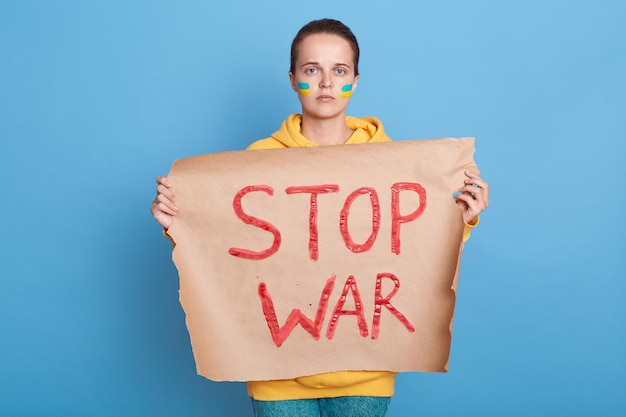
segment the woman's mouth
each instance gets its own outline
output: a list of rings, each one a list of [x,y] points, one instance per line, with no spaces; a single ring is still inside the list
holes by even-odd
[[[335,100],[334,97],[333,97],[329,95],[320,95],[322,96],[318,96],[316,100],[320,102],[330,102]]]

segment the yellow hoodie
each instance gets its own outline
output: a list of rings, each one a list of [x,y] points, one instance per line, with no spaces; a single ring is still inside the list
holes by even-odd
[[[251,381],[247,383],[248,394],[256,400],[286,400],[312,398],[324,398],[344,396],[371,396],[388,397],[393,395],[395,377],[397,373],[385,371],[340,371],[296,378],[285,380],[263,381]],[[270,137],[257,141],[250,145],[247,149],[265,149],[318,146],[301,134],[300,130],[302,118],[300,114],[291,114],[282,124],[279,130]],[[392,140],[384,133],[383,125],[378,119],[371,117],[358,118],[346,116],[346,125],[354,131],[345,144],[371,143],[376,142],[387,142]],[[468,240],[470,229],[476,225],[477,221],[473,221],[471,225],[466,225],[464,232],[463,241]]]
[[[261,149],[284,148],[317,146],[317,143],[312,142],[302,135],[300,131],[302,119],[301,115],[297,114],[292,114],[283,122],[279,130],[273,133],[271,137],[257,141],[251,144],[247,149]],[[350,138],[344,143],[349,144],[354,144],[380,142],[388,142],[392,140],[384,133],[383,124],[377,119],[373,117],[367,117],[359,118],[347,116],[346,121],[347,126],[354,131]]]

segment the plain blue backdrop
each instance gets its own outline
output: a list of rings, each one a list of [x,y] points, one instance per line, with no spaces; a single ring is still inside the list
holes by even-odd
[[[252,416],[250,402],[242,383],[216,383],[197,376],[178,294],[178,279],[169,244],[149,212],[155,176],[167,173],[175,158],[240,148],[273,132],[287,115],[300,109],[287,77],[289,44],[299,27],[314,18],[340,18],[356,32],[362,48],[361,79],[348,113],[379,116],[393,139],[476,136],[476,161],[492,189],[491,205],[465,249],[459,288],[449,374],[400,374],[391,416],[626,416],[626,244],[624,168],[626,161],[626,1],[326,1],[309,2],[197,1],[1,1],[0,6],[0,183],[2,234],[0,272],[0,416]]]

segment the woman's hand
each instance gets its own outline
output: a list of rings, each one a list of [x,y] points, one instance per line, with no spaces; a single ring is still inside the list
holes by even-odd
[[[156,179],[157,185],[157,195],[151,206],[151,212],[154,217],[163,228],[167,230],[171,225],[173,221],[173,216],[175,216],[178,210],[175,204],[175,195],[170,191],[171,184],[166,176],[158,176]]]
[[[464,182],[464,186],[457,191],[461,192],[455,196],[456,203],[462,210],[465,223],[469,223],[477,216],[489,206],[489,185],[478,175],[469,171],[465,171],[466,178]]]

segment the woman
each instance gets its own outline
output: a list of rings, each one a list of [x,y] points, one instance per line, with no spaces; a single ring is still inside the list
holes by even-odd
[[[355,36],[347,26],[337,20],[323,19],[311,22],[303,27],[293,40],[291,51],[291,64],[289,75],[292,88],[298,95],[302,107],[301,114],[292,114],[284,121],[279,130],[270,137],[253,143],[248,149],[260,149],[317,146],[390,141],[380,121],[374,118],[357,118],[346,116],[346,108],[358,85],[359,46]],[[387,415],[390,399],[394,391],[395,373],[382,371],[343,371],[303,377],[290,380],[248,382],[248,393],[253,399],[255,416],[342,416],[376,417]],[[488,184],[474,173],[466,172],[467,177],[456,198],[457,204],[462,210],[465,223],[464,241],[468,238],[470,229],[478,223],[478,215],[488,206]],[[157,195],[151,207],[152,214],[164,229],[168,229],[178,209],[167,177],[157,177]]]

